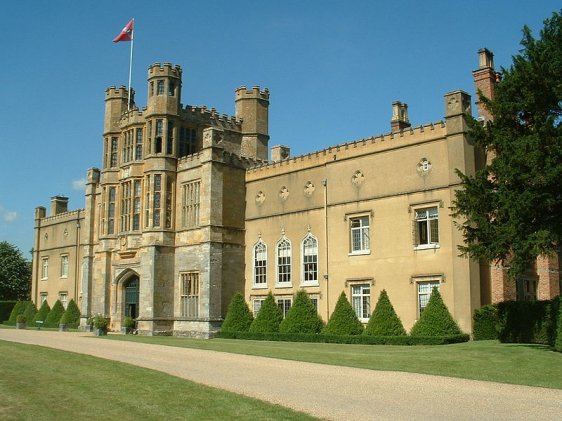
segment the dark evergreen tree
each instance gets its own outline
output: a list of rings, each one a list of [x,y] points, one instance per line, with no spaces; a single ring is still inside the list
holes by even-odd
[[[221,328],[221,332],[248,332],[252,323],[254,318],[246,302],[242,293],[236,293],[233,297],[229,305],[226,316]]]
[[[53,307],[46,317],[44,325],[47,327],[58,327],[61,318],[65,310],[60,300],[57,300],[54,305]]]
[[[324,325],[319,315],[315,306],[305,291],[301,289],[296,294],[293,304],[280,324],[279,328],[279,332],[284,333],[319,333]]]
[[[385,290],[383,289],[380,294],[378,301],[363,334],[371,336],[405,336],[406,332],[401,321],[395,311]]]
[[[345,292],[342,292],[337,302],[334,310],[328,322],[322,331],[322,334],[329,335],[360,335],[364,330],[362,323],[361,323],[347,298]]]
[[[39,310],[36,314],[33,319],[33,323],[37,322],[38,321],[45,321],[48,315],[51,310],[47,300],[44,300]]]
[[[271,291],[263,302],[259,311],[250,327],[249,332],[256,333],[270,333],[279,332],[279,326],[284,316],[276,303]]]
[[[438,289],[434,287],[430,297],[430,298],[418,321],[414,325],[410,333],[413,336],[443,336],[461,334],[460,329],[444,303]]]
[[[80,319],[80,311],[78,307],[73,299],[71,299],[59,322],[61,324],[65,324],[71,327],[75,328],[79,325]]]
[[[23,315],[25,316],[28,323],[31,323],[37,312],[37,309],[35,305],[32,301],[28,301],[26,305]]]
[[[31,288],[31,263],[25,259],[19,249],[15,246],[5,241],[0,241],[0,300],[22,300],[29,299]]]
[[[501,70],[501,81],[496,84],[495,97],[491,100],[480,95],[480,99],[494,119],[483,126],[473,119],[470,125],[470,136],[479,147],[488,151],[493,158],[483,169],[477,171],[474,175],[458,173],[462,182],[462,188],[457,191],[453,207],[453,215],[465,222],[459,225],[464,237],[465,245],[460,247],[461,252],[474,258],[500,262],[509,267],[509,274],[514,278],[525,271],[528,264],[538,256],[557,252],[562,240],[562,195],[559,190],[562,185],[562,71],[562,15],[555,12],[550,19],[546,19],[538,40],[533,37],[529,28],[524,26],[521,52],[514,56],[511,68]]]

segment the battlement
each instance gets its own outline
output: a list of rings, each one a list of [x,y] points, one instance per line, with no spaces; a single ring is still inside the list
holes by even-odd
[[[182,110],[184,116],[189,119],[202,120],[206,122],[213,122],[214,125],[224,128],[239,130],[242,122],[240,118],[223,113],[218,113],[215,108],[209,108],[205,106],[196,106],[186,105]]]
[[[330,161],[346,159],[355,157],[366,154],[381,152],[387,150],[405,146],[406,143],[411,145],[445,137],[447,135],[445,122],[439,120],[439,122],[423,125],[413,128],[412,127],[398,132],[393,132],[347,142],[316,151],[275,162],[265,161],[261,164],[257,162],[254,166],[249,168],[248,173],[258,175],[259,172],[266,171],[275,171],[282,168],[282,173],[299,170],[305,167],[320,165]]]
[[[250,90],[247,89],[245,85],[240,87],[235,90],[235,100],[246,99],[260,99],[269,101],[269,90],[266,88],[262,91],[259,86],[255,86]]]
[[[78,219],[83,217],[85,209],[80,209],[64,212],[55,215],[47,216],[41,219],[45,225],[50,222],[56,222],[73,220]]]
[[[128,97],[128,89],[124,86],[123,85],[118,88],[114,87],[116,86],[111,86],[105,90],[105,99],[106,101],[112,99],[127,99]],[[132,93],[134,93],[134,90],[132,90]]]
[[[179,65],[175,65],[175,66],[170,63],[166,63],[162,64],[157,62],[148,67],[148,78],[157,77],[164,77],[169,76],[179,78],[181,79],[182,74],[182,70]]]

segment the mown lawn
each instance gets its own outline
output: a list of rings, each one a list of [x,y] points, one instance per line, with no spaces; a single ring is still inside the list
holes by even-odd
[[[259,420],[311,420],[315,418],[282,407],[221,390],[197,384],[159,372],[122,363],[36,346],[0,341],[0,420],[79,420],[84,419],[107,420],[219,420],[236,419]]]
[[[530,344],[502,344],[497,341],[481,341],[439,346],[417,346],[359,345],[255,341],[220,339],[204,340],[170,337],[149,337],[126,335],[112,335],[105,337],[111,340],[123,340],[182,347],[194,348],[285,359],[380,370],[413,372],[488,381],[562,389],[562,353],[554,352],[546,346]]]

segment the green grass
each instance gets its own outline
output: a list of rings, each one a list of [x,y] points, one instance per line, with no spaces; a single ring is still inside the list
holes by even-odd
[[[218,339],[208,340],[168,337],[150,337],[126,335],[109,335],[109,340],[122,340],[191,348],[211,350],[250,355],[256,355],[284,359],[389,371],[401,371],[497,382],[562,389],[562,354],[551,351],[547,346],[531,344],[502,344],[497,341],[482,341],[436,346],[345,345],[341,344],[277,342]]]
[[[311,420],[315,418],[275,405],[198,384],[155,371],[93,357],[36,346],[0,341],[0,420],[66,420],[85,419],[108,420],[213,420],[236,419],[278,420]]]

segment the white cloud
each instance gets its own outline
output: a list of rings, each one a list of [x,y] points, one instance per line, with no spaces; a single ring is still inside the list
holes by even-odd
[[[13,211],[9,211],[4,208],[4,207],[0,205],[0,219],[1,219],[6,222],[10,222],[14,221],[17,217],[17,212]]]
[[[85,188],[85,179],[83,178],[80,179],[72,181],[72,187],[73,189],[78,191],[86,189]]]

